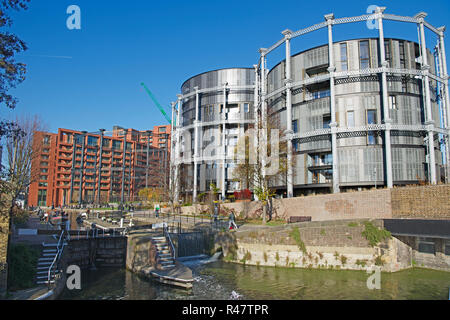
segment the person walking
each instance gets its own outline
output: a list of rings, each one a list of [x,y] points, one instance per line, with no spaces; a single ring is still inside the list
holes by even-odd
[[[229,217],[229,230],[233,229],[237,229],[238,227],[235,222],[235,216],[233,211],[231,211]]]

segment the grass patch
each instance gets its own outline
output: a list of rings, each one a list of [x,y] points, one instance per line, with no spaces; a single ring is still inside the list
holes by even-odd
[[[294,227],[290,233],[290,237],[293,238],[297,245],[300,250],[301,251],[306,254],[307,250],[305,245],[301,238],[299,229],[298,227]]]
[[[391,238],[391,233],[385,229],[381,229],[375,226],[370,222],[365,222],[364,224],[365,228],[363,232],[362,231],[362,236],[366,238],[369,242],[369,244],[373,247],[377,245],[379,243],[387,239]]]
[[[359,223],[355,222],[352,222],[348,223],[348,226],[351,227],[355,227],[359,226]]]
[[[363,259],[364,260],[357,259],[356,261],[356,265],[363,267],[365,267],[367,263],[367,260]]]

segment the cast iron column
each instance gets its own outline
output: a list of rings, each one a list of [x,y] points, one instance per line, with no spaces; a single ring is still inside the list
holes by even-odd
[[[332,27],[334,20],[334,14],[329,14],[324,16],[328,24],[328,38],[329,60],[329,66],[328,71],[330,74],[330,105],[331,121],[330,125],[331,133],[332,163],[332,189],[333,193],[340,193],[339,184],[339,165],[338,161],[337,140],[337,127],[338,125],[336,121],[335,94],[335,74],[336,68],[334,62],[333,38],[332,33]]]
[[[378,7],[376,11],[378,15],[379,39],[380,60],[383,69],[382,74],[382,98],[383,110],[385,129],[384,131],[385,135],[385,152],[386,184],[388,188],[393,188],[392,162],[391,141],[390,131],[391,121],[389,111],[388,89],[386,69],[389,66],[385,58],[384,34],[383,27],[383,13],[386,8],[384,7]],[[377,178],[375,175],[375,181]]]

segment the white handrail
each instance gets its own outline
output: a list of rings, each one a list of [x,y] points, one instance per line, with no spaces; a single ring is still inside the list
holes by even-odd
[[[171,244],[172,251],[172,255],[174,259],[176,258],[175,255],[175,249],[169,233],[167,229],[167,225],[163,227],[164,234],[166,235],[169,240],[170,246]]]
[[[51,276],[51,272],[53,267],[58,260],[61,254],[64,247],[64,239],[63,234],[64,236],[64,230],[63,230],[60,235],[59,240],[57,244],[57,252],[53,261],[48,270],[48,286],[50,286]],[[60,249],[61,240],[62,242],[61,248]]]

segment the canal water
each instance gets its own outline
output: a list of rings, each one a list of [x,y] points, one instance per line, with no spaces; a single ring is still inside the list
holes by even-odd
[[[275,300],[362,299],[366,300],[379,299],[390,299],[401,300],[420,299],[447,300],[449,296],[450,280],[450,273],[425,269],[415,268],[395,273],[381,273],[381,290],[369,290],[366,285],[367,279],[370,275],[363,271],[323,270],[314,270],[267,267],[247,266],[216,261],[206,264],[191,262],[190,266],[193,270],[195,281],[192,289],[188,291],[164,285],[147,280],[123,269],[101,269],[93,271],[82,270],[82,290],[66,290],[59,299],[92,300],[226,300],[231,299],[234,292],[234,298],[257,300]]]

